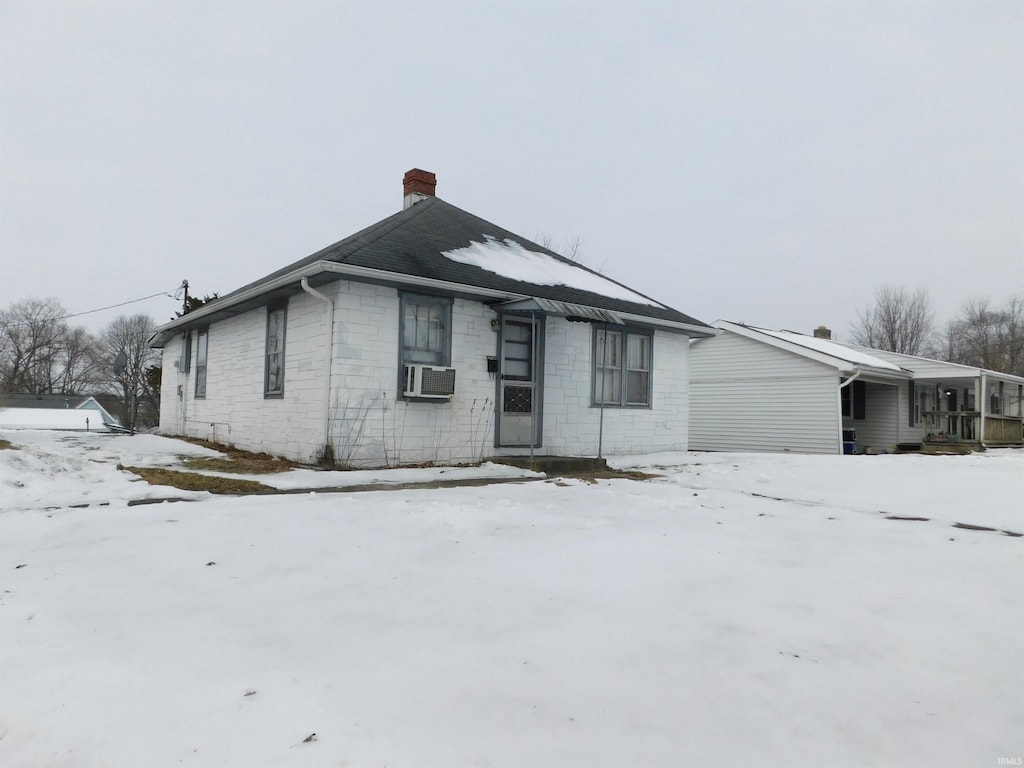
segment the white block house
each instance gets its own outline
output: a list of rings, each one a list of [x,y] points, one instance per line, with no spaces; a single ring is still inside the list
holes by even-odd
[[[435,175],[415,169],[405,175],[405,210],[159,328],[151,344],[164,350],[160,432],[192,436],[303,461],[330,461],[343,466],[393,466],[423,463],[468,463],[494,456],[541,455],[588,456],[687,449],[689,340],[713,333],[707,325],[435,197]]]

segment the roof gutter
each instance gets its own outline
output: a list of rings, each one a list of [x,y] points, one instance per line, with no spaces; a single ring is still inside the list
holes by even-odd
[[[149,341],[150,347],[161,347],[176,329],[193,325],[207,316],[277,289],[282,288],[324,271],[320,266],[324,262],[315,262],[304,266],[271,280],[209,303],[158,328]]]
[[[861,376],[862,370],[858,367],[854,369],[854,373],[841,383],[839,389],[842,389],[846,387]]]

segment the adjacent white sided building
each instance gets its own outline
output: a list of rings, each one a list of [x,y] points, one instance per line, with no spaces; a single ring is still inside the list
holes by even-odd
[[[304,461],[330,461],[345,466],[393,466],[430,462],[463,464],[491,456],[542,455],[590,456],[688,449],[689,341],[713,333],[707,325],[435,197],[435,174],[414,169],[405,175],[403,211],[159,328],[151,343],[164,351],[160,428],[164,434],[193,436]]]
[[[811,336],[788,331],[778,331],[718,320],[718,335],[694,342],[691,349],[690,448],[697,450],[738,451],[790,451],[806,453],[883,452],[902,447],[949,444],[988,446],[1024,444],[1022,408],[1023,377],[977,368],[834,342],[824,327]]]

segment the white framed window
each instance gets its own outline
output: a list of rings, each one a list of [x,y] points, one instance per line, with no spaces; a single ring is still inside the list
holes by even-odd
[[[650,407],[652,388],[652,358],[653,336],[650,332],[629,329],[617,330],[595,327],[593,339],[593,361],[592,402],[595,406],[600,405],[618,407]]]
[[[197,331],[196,354],[196,361],[195,398],[205,398],[206,394],[207,366],[208,334],[208,328],[204,328]]]
[[[268,306],[267,315],[265,357],[265,371],[264,390],[266,398],[283,397],[287,308],[286,303]]]

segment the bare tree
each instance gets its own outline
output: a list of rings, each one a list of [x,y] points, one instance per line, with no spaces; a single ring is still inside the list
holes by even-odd
[[[1004,318],[1002,326],[1004,351],[1004,366],[1002,370],[1024,376],[1024,295],[1017,295],[1011,297],[1004,309]]]
[[[858,313],[858,322],[851,328],[853,337],[858,344],[877,349],[912,355],[922,354],[928,348],[933,332],[933,322],[934,314],[929,296],[925,288],[910,292],[907,288],[885,285],[875,289],[875,302]]]
[[[58,369],[68,325],[62,319],[67,313],[58,300],[49,298],[45,299],[27,299],[15,303],[6,310],[0,311],[0,390],[28,394],[53,394],[59,376]]]
[[[145,371],[156,363],[156,354],[147,344],[155,329],[155,323],[151,317],[139,314],[132,316],[121,316],[110,323],[101,334],[101,344],[103,352],[103,364],[122,401],[122,409],[128,425],[153,426],[158,420],[154,397]],[[125,364],[119,373],[114,373],[114,362],[122,351],[125,356]]]
[[[104,382],[99,344],[96,338],[82,327],[65,329],[56,380],[60,394],[85,394],[97,390]]]
[[[993,307],[988,298],[973,298],[962,306],[958,317],[949,323],[944,334],[944,342],[940,351],[942,358],[950,361],[1024,376],[1024,296],[1012,296],[1003,308]]]
[[[953,362],[960,357],[959,345],[960,347],[959,324],[958,320],[949,320],[942,329],[933,336],[932,342],[924,355],[939,360]]]

